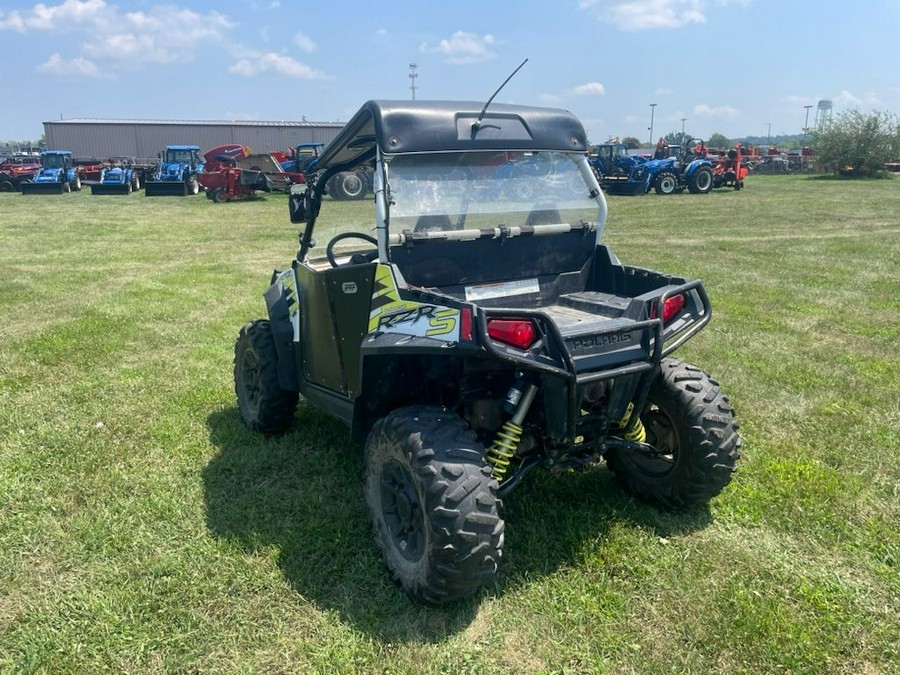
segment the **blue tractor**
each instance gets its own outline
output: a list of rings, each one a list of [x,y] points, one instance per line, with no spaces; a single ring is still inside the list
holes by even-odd
[[[648,160],[646,164],[648,171],[654,175],[652,184],[657,194],[667,195],[686,190],[693,194],[705,194],[710,192],[714,183],[712,162],[708,159],[704,142],[698,139],[689,139],[682,144],[676,155],[661,159]]]
[[[99,183],[91,185],[91,191],[93,195],[101,195],[116,194],[127,195],[141,187],[140,171],[134,167],[134,158],[111,158],[109,166],[104,167],[101,171]]]
[[[656,175],[650,173],[644,168],[648,161],[646,157],[638,155],[628,155],[627,146],[622,143],[610,143],[593,146],[590,160],[598,179],[598,182],[605,192],[615,195],[641,195],[646,193],[652,185]]]
[[[160,161],[154,171],[152,177],[148,179],[145,185],[145,196],[178,196],[195,195],[199,193],[198,174],[203,171],[204,163],[199,153],[199,146],[193,145],[168,145],[164,154],[160,152]]]
[[[644,195],[653,187],[657,194],[667,195],[686,190],[695,194],[708,193],[713,187],[713,165],[706,157],[703,141],[692,140],[681,147],[675,156],[651,159],[637,155],[628,155],[626,145],[619,143],[594,146],[594,153],[591,160],[601,186],[607,193],[615,195]]]
[[[81,189],[81,178],[78,168],[74,166],[71,151],[52,150],[41,152],[41,168],[30,180],[21,182],[19,186],[23,194],[60,194],[74,190],[77,191]]]

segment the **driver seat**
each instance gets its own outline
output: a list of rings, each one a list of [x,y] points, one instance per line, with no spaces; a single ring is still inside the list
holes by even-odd
[[[451,221],[448,215],[444,214],[438,214],[434,215],[424,215],[419,217],[414,228],[414,232],[443,231],[453,229]]]
[[[559,212],[554,204],[544,203],[535,206],[527,216],[525,224],[526,226],[558,224],[562,222]]]

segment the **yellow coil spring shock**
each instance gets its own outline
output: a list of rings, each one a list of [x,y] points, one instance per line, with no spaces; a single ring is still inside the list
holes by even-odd
[[[492,477],[499,482],[503,480],[510,465],[510,461],[518,447],[522,434],[523,428],[511,421],[505,422],[487,453],[486,459],[492,466]]]
[[[642,443],[646,443],[646,431],[639,415],[633,415],[634,419],[631,420],[634,408],[633,403],[629,403],[625,414],[622,419],[617,422],[617,426],[623,430],[622,437],[627,440],[634,442]]]
[[[523,391],[515,383],[507,395],[507,403],[515,405],[511,419],[504,423],[486,454],[486,460],[492,465],[492,477],[500,483],[504,478],[510,466],[510,462],[517,450],[523,434],[522,424],[537,393],[538,387],[533,383],[525,386]]]

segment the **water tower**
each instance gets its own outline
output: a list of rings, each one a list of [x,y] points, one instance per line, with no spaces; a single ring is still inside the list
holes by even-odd
[[[832,109],[833,105],[831,100],[818,100],[815,122],[816,129],[821,129],[832,120]]]

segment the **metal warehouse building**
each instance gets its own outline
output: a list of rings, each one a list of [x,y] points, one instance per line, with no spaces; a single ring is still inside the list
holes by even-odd
[[[191,144],[200,146],[202,152],[219,145],[232,143],[246,145],[258,153],[287,149],[301,143],[329,142],[344,125],[338,122],[246,121],[177,121],[74,118],[43,123],[47,149],[69,150],[77,157],[91,157],[100,159],[118,156],[153,158],[167,145],[180,144]]]

